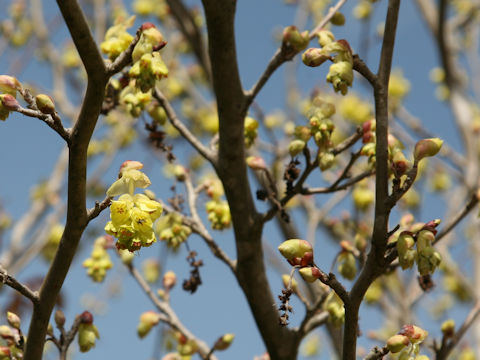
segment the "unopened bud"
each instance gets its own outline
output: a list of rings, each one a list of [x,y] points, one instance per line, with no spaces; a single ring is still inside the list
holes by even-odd
[[[9,111],[13,111],[17,110],[20,106],[18,102],[15,98],[15,97],[9,94],[2,94],[1,93],[0,98],[1,103],[5,109]]]
[[[301,153],[305,147],[306,143],[302,140],[298,140],[298,139],[290,142],[289,147],[289,152],[292,157],[294,157]]]
[[[417,343],[421,342],[428,336],[428,332],[415,325],[405,325],[399,333],[400,334],[406,336],[413,343]]]
[[[93,316],[89,311],[85,311],[81,314],[80,315],[80,319],[82,324],[92,324],[93,322]]]
[[[387,346],[388,350],[392,353],[397,353],[407,346],[408,346],[409,342],[410,342],[408,336],[398,334],[391,337],[387,340]]]
[[[7,321],[9,324],[11,326],[16,329],[20,329],[21,320],[20,320],[19,316],[12,312],[7,312]]]
[[[417,142],[415,146],[414,153],[414,158],[416,162],[419,162],[422,158],[435,156],[440,150],[444,141],[438,138],[430,138],[428,139],[424,139]]]
[[[289,261],[291,265],[298,265],[305,266],[310,265],[313,261],[313,250],[312,246],[308,241],[299,239],[289,239],[291,240],[284,241],[278,248],[282,255]]]
[[[291,275],[285,274],[283,274],[282,277],[282,281],[285,288],[288,288],[289,282],[290,282],[290,287],[293,291],[295,294],[298,290],[298,285],[296,280],[292,277],[290,281],[290,276]]]
[[[157,325],[160,320],[159,314],[158,314],[153,311],[148,311],[141,314],[139,324],[137,328],[137,333],[140,338],[144,337],[149,333],[153,326]]]
[[[173,271],[169,271],[165,273],[163,277],[163,286],[166,290],[170,290],[175,286],[176,282],[176,275]]]
[[[54,320],[58,328],[59,327],[63,327],[65,323],[66,319],[64,314],[62,310],[61,311],[60,309],[56,311],[54,315]]]
[[[15,97],[16,95],[16,91],[21,89],[22,87],[19,81],[14,77],[6,75],[0,75],[0,93],[3,93],[11,95]]]
[[[446,337],[451,337],[454,335],[455,329],[455,322],[453,319],[449,319],[449,320],[444,321],[441,326],[441,330],[445,338]]]
[[[334,25],[339,26],[341,26],[345,24],[345,16],[340,12],[336,12],[332,17],[330,22]]]
[[[246,160],[247,166],[254,170],[266,170],[266,164],[263,158],[258,156],[248,156]]]
[[[319,66],[327,60],[328,60],[329,56],[325,54],[325,52],[318,48],[308,48],[302,55],[302,60],[305,65],[311,67],[315,67]]]
[[[321,273],[319,269],[315,267],[304,267],[298,270],[301,276],[306,282],[311,283],[315,282],[315,281],[321,277]]]
[[[178,181],[183,182],[185,179],[187,174],[187,170],[181,165],[176,165],[174,168],[174,175],[177,180]]]
[[[320,30],[316,35],[318,39],[319,44],[323,47],[335,41],[335,37],[334,37],[333,33],[328,30],[322,29],[324,30]]]
[[[36,106],[42,113],[47,114],[53,114],[55,111],[55,105],[51,97],[45,94],[40,94],[35,97]]]
[[[291,45],[296,51],[301,51],[306,48],[309,42],[309,35],[308,30],[300,33],[296,26],[289,26],[284,29],[283,34],[283,43]]]
[[[217,350],[225,350],[229,348],[233,341],[235,337],[235,335],[231,333],[228,333],[219,338],[214,345],[214,349]]]

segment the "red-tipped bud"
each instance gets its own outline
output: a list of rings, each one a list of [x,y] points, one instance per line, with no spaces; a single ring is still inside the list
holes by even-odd
[[[15,97],[9,94],[2,94],[0,97],[1,102],[4,108],[9,111],[13,111],[17,110],[20,106],[18,102],[15,98]]]
[[[9,94],[14,96],[16,95],[16,91],[21,89],[22,87],[19,81],[14,77],[6,75],[0,75],[0,93],[4,93]]]
[[[153,23],[149,22],[146,22],[142,24],[140,28],[141,30],[142,31],[143,31],[150,28],[154,28],[156,27]]]
[[[321,273],[319,269],[315,267],[304,267],[298,270],[301,276],[306,282],[311,283],[315,282],[316,280],[320,278],[322,274]]]
[[[81,314],[80,315],[80,320],[82,324],[92,324],[93,322],[93,316],[89,311],[85,311]]]
[[[133,169],[138,170],[142,169],[143,168],[143,164],[141,162],[132,160],[128,160],[124,162],[123,162],[121,166],[120,167],[120,172]]]
[[[282,243],[278,248],[282,255],[288,260],[291,265],[296,265],[305,266],[309,265],[313,263],[313,249],[311,245],[308,241],[299,239],[291,239]]]
[[[229,348],[233,341],[235,337],[235,335],[231,333],[229,333],[224,335],[218,339],[217,340],[214,345],[214,349],[217,350],[225,350]]]
[[[421,328],[414,325],[405,325],[399,333],[401,335],[407,336],[409,340],[413,343],[417,343],[421,342],[427,337],[428,333],[426,330],[421,329]]]

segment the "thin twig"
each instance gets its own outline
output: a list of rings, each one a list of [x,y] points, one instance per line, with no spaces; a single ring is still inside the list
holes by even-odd
[[[0,280],[2,283],[7,285],[14,289],[21,294],[30,300],[34,304],[38,303],[39,298],[38,296],[38,292],[34,292],[25,285],[16,280],[13,276],[8,275],[7,271],[0,266]]]
[[[216,154],[211,150],[203,145],[188,128],[177,116],[175,111],[167,99],[161,91],[155,88],[153,95],[165,111],[170,122],[195,149],[207,160],[215,167],[217,160]]]

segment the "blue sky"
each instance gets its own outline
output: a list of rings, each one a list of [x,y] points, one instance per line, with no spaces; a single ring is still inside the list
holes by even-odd
[[[92,238],[85,234],[80,252],[65,283],[67,323],[71,323],[74,315],[84,310],[89,298],[100,297],[107,307],[94,318],[102,336],[94,351],[74,357],[94,359],[119,358],[149,359],[154,347],[155,333],[142,340],[137,339],[136,330],[139,314],[154,308],[118,261],[105,284],[95,284],[90,281],[81,265],[82,260],[88,255]],[[171,302],[183,322],[199,337],[211,344],[222,334],[232,332],[236,334],[235,342],[227,352],[218,354],[221,359],[249,359],[264,352],[264,348],[244,298],[229,270],[212,257],[199,238],[192,236],[189,242],[206,264],[201,269],[203,284],[194,295],[187,294],[178,286],[172,291]],[[0,197],[2,204],[15,220],[29,207],[29,191],[36,182],[49,175],[63,144],[58,136],[38,120],[15,115],[0,125],[0,151],[2,163],[2,174],[0,178]],[[436,100],[429,76],[430,69],[438,64],[436,51],[412,1],[402,3],[393,67],[400,67],[413,86],[405,105],[421,119],[426,128],[444,138],[455,148],[461,148],[447,107]],[[278,46],[273,34],[294,21],[294,7],[284,5],[278,0],[239,0],[236,23],[237,45],[240,71],[244,87],[248,89],[260,75]],[[258,97],[258,103],[266,110],[283,109],[285,102],[284,66],[275,73]],[[356,1],[350,0],[344,9],[347,19],[346,27],[334,28],[336,38],[346,38],[355,50],[359,48],[361,29],[351,16],[352,8]],[[308,94],[314,85],[325,86],[325,71],[301,66],[298,73],[298,81],[303,94]],[[34,61],[17,77],[23,82],[41,83],[47,89],[51,84],[50,75],[47,67]],[[149,160],[144,146],[136,145],[130,151],[119,153],[112,170],[105,174],[106,181],[113,181],[119,165],[126,159]],[[185,259],[186,253],[184,249],[178,254],[163,260],[163,270],[175,270],[180,281],[187,277],[189,271]],[[155,175],[161,172],[160,164],[153,163],[146,172],[152,179],[152,190],[167,197],[170,183]],[[46,273],[47,267],[37,259],[18,275],[20,279]],[[234,258],[235,254],[231,232],[214,234],[220,245]],[[371,26],[371,35],[384,16],[387,0],[377,2]],[[142,250],[135,260],[138,265],[146,258],[155,257],[165,249],[158,245]],[[380,45],[379,40],[372,40],[367,63],[375,71]],[[17,55],[0,55],[0,66],[6,71]],[[356,80],[354,89],[368,100],[371,92]],[[281,285],[278,275],[271,272],[273,293],[280,293]],[[443,209],[439,206],[431,206],[428,213],[429,219],[441,216]],[[281,241],[277,232],[268,230],[267,235],[273,244]],[[51,14],[57,14],[57,9],[52,0],[44,4]],[[112,297],[109,293],[112,286],[120,287],[121,295]],[[362,317],[362,326],[367,327],[375,323],[367,320],[371,311]],[[301,319],[303,310],[293,313],[292,324]],[[98,226],[107,220],[106,212],[95,221]],[[331,253],[319,261],[329,264]],[[62,28],[56,35],[61,40],[65,33]],[[324,246],[333,251],[331,243]],[[322,348],[327,349],[327,344],[323,340]],[[329,359],[325,352],[322,359]],[[442,205],[436,199],[433,204]],[[200,1],[191,1],[199,6]]]

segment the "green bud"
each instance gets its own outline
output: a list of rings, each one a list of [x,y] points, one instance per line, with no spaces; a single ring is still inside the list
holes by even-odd
[[[415,146],[414,153],[414,158],[415,162],[419,162],[422,159],[426,157],[431,157],[436,155],[440,150],[443,144],[443,140],[436,138],[430,138],[428,139],[424,139],[417,142]]]
[[[329,57],[322,49],[316,48],[308,48],[302,55],[302,60],[305,65],[311,67],[315,67],[319,66],[329,59]]]
[[[453,319],[449,319],[449,320],[444,321],[441,326],[441,330],[445,338],[446,337],[451,337],[454,335],[455,331],[455,322]]]
[[[324,171],[330,168],[335,162],[335,156],[333,153],[329,152],[320,152],[318,157],[319,163],[319,168],[323,171]]]
[[[307,31],[300,33],[296,26],[289,26],[284,29],[283,34],[283,43],[291,46],[297,51],[301,51],[307,47],[310,40],[309,37],[309,32]]]
[[[338,269],[339,273],[345,278],[349,280],[353,280],[356,276],[357,270],[356,260],[354,256],[351,252],[343,252],[339,255],[338,260],[339,264]]]
[[[7,321],[11,327],[15,328],[16,329],[20,329],[21,320],[20,320],[19,316],[12,312],[7,312]]]
[[[332,17],[330,21],[333,25],[340,26],[341,26],[345,24],[345,16],[340,12],[336,12]]]
[[[323,47],[335,41],[335,37],[334,37],[333,33],[328,30],[322,29],[324,30],[320,30],[316,35],[318,39],[319,44]]]
[[[290,280],[290,275],[286,274],[283,274],[282,277],[282,281],[285,288],[287,288]],[[294,293],[296,293],[298,290],[298,285],[297,281],[293,278],[292,277],[290,286]]]
[[[343,95],[346,95],[348,91],[348,87],[351,87],[354,79],[352,63],[345,61],[341,61],[331,65],[329,71],[327,75],[327,82],[330,82],[333,86],[335,92],[339,92]]]
[[[313,250],[312,246],[308,241],[299,239],[290,239],[283,242],[278,248],[281,254],[293,265],[300,265],[305,266],[311,264],[313,261]]]
[[[214,345],[214,349],[217,350],[225,350],[229,348],[233,341],[235,337],[235,335],[231,333],[229,333],[224,335],[218,339],[217,340]]]
[[[319,269],[315,267],[303,267],[299,269],[299,273],[303,279],[304,280],[309,283],[312,283],[319,279],[321,275],[321,273]]]
[[[301,153],[305,147],[306,145],[306,143],[302,140],[298,140],[298,139],[290,142],[288,149],[291,156],[294,157]]]
[[[410,341],[408,337],[404,335],[403,335],[398,334],[391,337],[387,340],[387,346],[388,350],[392,353],[397,353],[407,346],[408,346]]]
[[[153,311],[149,311],[141,314],[139,324],[137,328],[137,333],[140,338],[142,338],[146,336],[154,326],[158,324],[160,320],[160,318],[159,314],[158,314]]]
[[[53,114],[55,111],[55,106],[53,101],[51,97],[45,94],[40,94],[35,97],[36,106],[42,113],[47,114]]]

